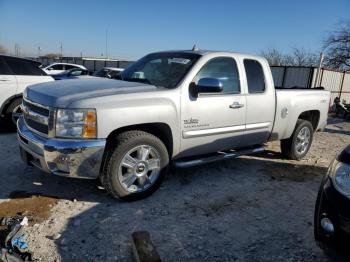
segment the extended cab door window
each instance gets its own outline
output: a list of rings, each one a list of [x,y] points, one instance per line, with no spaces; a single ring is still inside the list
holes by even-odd
[[[265,81],[263,69],[261,65],[258,61],[254,60],[245,59],[244,61],[244,65],[246,73],[248,87],[248,91],[250,94],[253,93],[263,93],[265,90]]]
[[[213,78],[217,79],[222,83],[223,87],[223,92],[221,93],[228,94],[235,94],[240,93],[240,86],[239,75],[236,63],[233,58],[225,57],[220,57],[212,59],[203,66],[196,76],[194,80],[197,83],[199,79],[204,78]]]

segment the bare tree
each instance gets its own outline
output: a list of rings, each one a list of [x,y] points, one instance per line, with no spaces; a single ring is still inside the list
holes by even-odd
[[[284,57],[284,56],[278,49],[274,48],[268,48],[268,49],[261,52],[261,55],[267,59],[270,65],[274,66],[278,66],[283,65]]]
[[[268,61],[270,65],[275,66],[314,66],[316,65],[318,60],[317,55],[307,51],[303,48],[301,48],[293,47],[290,53],[285,54],[279,51],[278,49],[274,48],[270,48],[265,51],[261,52],[261,55],[265,57]]]
[[[292,48],[291,56],[292,58],[292,65],[295,66],[314,66],[316,65],[318,60],[318,56],[315,54],[307,51],[303,48],[299,48],[296,47]]]
[[[329,33],[324,40],[324,47],[326,51],[325,54],[324,64],[331,68],[343,70],[350,71],[350,21],[346,21],[339,24],[339,28],[333,32]]]
[[[60,54],[52,53],[48,53],[44,55],[41,57],[52,58],[59,58],[60,56]]]
[[[0,43],[0,54],[6,54],[7,53],[7,49],[2,45]]]

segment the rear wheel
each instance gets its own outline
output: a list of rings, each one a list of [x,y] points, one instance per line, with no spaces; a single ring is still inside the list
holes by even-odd
[[[313,127],[310,122],[306,120],[298,119],[295,128],[291,137],[287,139],[281,140],[281,150],[283,155],[290,159],[295,160],[299,160],[303,158],[308,152],[311,146],[313,138]]]
[[[128,131],[117,136],[109,147],[106,157],[106,167],[102,175],[102,182],[107,191],[113,196],[125,200],[136,200],[148,196],[158,189],[168,169],[169,158],[167,150],[165,146],[161,140],[151,134],[141,131]]]

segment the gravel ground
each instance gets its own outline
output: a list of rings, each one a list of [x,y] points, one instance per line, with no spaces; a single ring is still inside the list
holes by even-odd
[[[313,237],[313,213],[319,183],[330,162],[337,152],[350,142],[350,124],[336,119],[331,119],[325,132],[316,134],[311,150],[305,159],[299,162],[286,160],[281,157],[278,143],[271,143],[267,145],[268,150],[260,155],[243,157],[189,169],[173,169],[157,192],[145,200],[127,203],[112,199],[92,181],[70,179],[52,176],[25,166],[20,160],[15,133],[4,131],[0,132],[0,178],[1,184],[0,203],[12,199],[30,198],[34,195],[58,199],[46,207],[52,213],[41,220],[37,218],[27,229],[29,236],[29,244],[35,259],[45,261],[133,261],[131,241],[131,232],[138,230],[146,230],[150,233],[163,261],[325,261],[340,260],[327,257],[315,244]],[[33,197],[33,206],[39,197]],[[34,216],[39,214],[28,214]]]

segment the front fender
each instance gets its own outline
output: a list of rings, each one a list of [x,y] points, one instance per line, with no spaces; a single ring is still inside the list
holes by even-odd
[[[162,98],[144,98],[137,100],[125,100],[116,102],[115,107],[109,108],[97,109],[98,138],[106,138],[114,131],[121,128],[134,125],[157,123],[163,123],[169,126],[172,132],[173,141],[173,155],[176,155],[179,150],[180,141],[179,120],[180,119],[178,107],[179,109],[179,104],[170,99]]]

